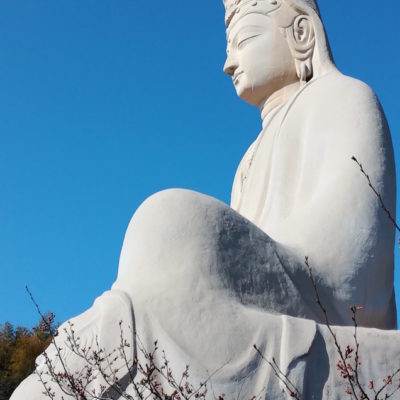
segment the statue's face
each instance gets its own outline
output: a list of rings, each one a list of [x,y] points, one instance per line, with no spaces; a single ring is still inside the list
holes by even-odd
[[[286,39],[275,22],[273,16],[254,14],[247,15],[240,19],[231,27],[227,31],[227,58],[224,68],[225,73],[231,76],[238,96],[249,103],[258,106],[267,98],[276,91],[298,80],[293,57]]]

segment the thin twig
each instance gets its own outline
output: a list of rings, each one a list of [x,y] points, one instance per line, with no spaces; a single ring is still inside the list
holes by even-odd
[[[390,380],[388,378],[385,384],[378,390],[376,394],[375,399],[378,400],[378,397],[381,392],[388,386],[395,376],[399,374],[400,372],[400,368],[393,373],[393,374],[389,376],[390,378]]]
[[[384,211],[389,219],[395,227],[399,233],[400,231],[400,226],[399,226],[389,210],[385,205],[381,195],[375,188],[372,183],[369,176],[365,171],[362,165],[357,159],[355,156],[352,156],[352,160],[357,163],[358,167],[359,166],[360,170],[367,180],[369,186],[374,193],[378,199],[381,207]]]
[[[301,396],[298,389],[295,386],[290,380],[279,368],[276,363],[275,359],[273,359],[273,362],[269,361],[263,354],[258,347],[254,344],[253,347],[261,358],[271,367],[276,377],[283,383],[287,390],[290,397],[297,399],[297,400],[301,400]]]
[[[353,315],[352,318],[354,326],[354,335],[353,335],[355,343],[355,366],[354,370],[355,374],[354,373],[357,386],[360,390],[362,395],[362,399],[369,399],[369,397],[364,390],[359,380],[358,367],[360,363],[359,356],[359,352],[358,331],[358,325],[356,317],[356,314],[360,307],[354,305],[350,307]]]
[[[316,301],[323,313],[325,321],[325,325],[326,325],[334,341],[335,346],[340,357],[344,369],[346,373],[345,377],[350,385],[351,391],[355,398],[358,400],[358,397],[356,393],[352,379],[352,375],[347,366],[346,358],[344,356],[341,347],[338,342],[336,335],[333,331],[329,320],[326,308],[323,305],[320,298],[318,290],[312,271],[312,269],[309,263],[309,259],[306,255],[305,260],[305,265],[308,267],[309,277],[313,287],[315,296],[316,296]]]
[[[59,359],[65,374],[66,374],[67,378],[69,381],[74,394],[75,395],[77,395],[76,390],[76,386],[74,382],[71,377],[71,375],[68,370],[61,355],[60,350],[56,343],[54,336],[53,334],[52,337],[51,341],[55,348],[56,348],[57,356]],[[38,304],[35,300],[28,286],[26,284],[25,288],[30,297],[31,300],[36,308],[36,309],[42,320],[45,324],[49,331],[50,333],[51,331],[51,326],[42,313]],[[62,390],[62,388],[59,383],[60,382],[56,379],[55,379],[57,384],[58,384]]]

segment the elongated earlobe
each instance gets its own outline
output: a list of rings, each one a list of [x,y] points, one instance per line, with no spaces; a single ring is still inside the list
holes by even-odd
[[[307,15],[299,15],[294,20],[291,26],[286,29],[286,33],[289,45],[295,60],[296,71],[299,79],[301,82],[305,82],[311,79],[313,75],[312,60],[315,44],[315,38],[313,25],[310,19]]]

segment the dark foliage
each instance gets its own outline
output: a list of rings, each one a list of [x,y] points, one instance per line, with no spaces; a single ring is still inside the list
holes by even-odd
[[[15,327],[8,322],[0,325],[0,400],[8,400],[14,390],[22,380],[34,371],[35,367],[35,360],[38,355],[42,353],[49,344],[56,328],[54,322],[54,315],[52,312],[45,314],[47,324],[43,322],[42,317],[38,324],[31,329],[24,327]]]

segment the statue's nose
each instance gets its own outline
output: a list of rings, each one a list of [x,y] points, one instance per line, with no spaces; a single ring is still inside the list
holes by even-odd
[[[223,70],[227,75],[232,76],[233,76],[235,71],[238,67],[237,61],[236,60],[232,55],[232,53],[228,53],[226,61],[224,65]]]

